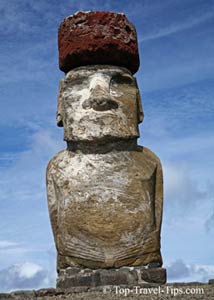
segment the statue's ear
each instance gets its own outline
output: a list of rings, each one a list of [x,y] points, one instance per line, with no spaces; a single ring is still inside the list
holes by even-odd
[[[58,93],[58,97],[57,114],[56,116],[57,126],[62,127],[63,127],[63,102],[62,100],[63,96],[64,80],[63,78],[62,80],[60,80],[59,88]]]
[[[138,123],[141,123],[143,120],[144,119],[144,115],[142,105],[140,93],[137,82],[136,78],[133,79],[135,79],[136,89],[136,93],[137,109]]]

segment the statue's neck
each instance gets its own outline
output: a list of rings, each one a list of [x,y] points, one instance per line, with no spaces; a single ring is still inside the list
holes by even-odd
[[[72,141],[67,142],[67,149],[70,151],[74,152],[91,153],[106,153],[112,151],[129,151],[136,150],[137,148],[137,138],[132,138],[134,139],[125,140],[121,140],[103,143],[99,143],[86,141],[80,141],[76,142]]]

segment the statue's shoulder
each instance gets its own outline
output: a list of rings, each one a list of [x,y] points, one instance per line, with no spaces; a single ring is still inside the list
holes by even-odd
[[[156,164],[161,165],[161,162],[158,156],[148,148],[144,146],[139,146],[140,151],[151,161],[155,162]]]
[[[47,174],[52,171],[50,170],[57,169],[59,168],[61,163],[65,160],[66,160],[66,159],[68,155],[68,151],[65,149],[61,151],[56,154],[49,162],[47,166],[46,172]]]

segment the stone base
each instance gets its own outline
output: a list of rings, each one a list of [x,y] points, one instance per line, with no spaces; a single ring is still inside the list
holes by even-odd
[[[147,283],[151,283],[162,284],[166,283],[166,269],[158,267],[153,268],[141,267],[124,267],[116,269],[83,269],[74,267],[72,268],[70,267],[66,269],[60,270],[59,275],[57,281],[57,288],[69,288],[81,286],[93,287],[111,285],[137,285]]]

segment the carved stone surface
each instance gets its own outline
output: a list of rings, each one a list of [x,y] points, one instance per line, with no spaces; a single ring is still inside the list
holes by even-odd
[[[125,285],[127,286],[144,284],[149,283],[155,283],[164,284],[166,281],[166,270],[163,268],[155,268],[133,267],[124,267],[117,269],[107,269],[109,270],[98,269],[95,270],[91,269],[69,268],[60,272],[57,282],[57,288],[68,288],[82,286],[92,287],[105,286],[111,286],[116,284],[119,285]]]
[[[159,238],[162,206],[162,176],[160,163],[157,157],[148,149],[135,146],[131,149],[115,150],[105,153],[89,152],[84,154],[84,149],[75,151],[65,150],[59,153],[49,164],[47,172],[47,180],[49,203],[49,207],[52,217],[52,225],[55,230],[55,235],[58,253],[58,268],[64,268],[71,266],[84,266],[94,268],[117,267],[125,265],[145,265],[152,262],[161,262]]]
[[[61,80],[58,101],[58,109],[57,122],[64,126],[64,139],[67,141],[84,141],[100,143],[122,139],[128,139],[137,138],[139,135],[137,124],[142,120],[143,116],[138,88],[135,79],[127,69],[119,67],[109,66],[89,66],[77,68],[71,71]]]
[[[162,214],[162,174],[160,161],[150,150],[144,147],[137,146],[136,139],[138,135],[137,124],[142,116],[142,111],[139,107],[138,90],[134,79],[127,70],[117,67],[93,66],[72,70],[65,78],[61,86],[59,95],[58,116],[64,126],[65,139],[68,143],[68,149],[61,152],[49,162],[47,173],[47,185],[50,215],[58,252],[58,269],[65,268],[69,266],[82,266],[92,268],[108,268],[112,267],[144,265],[155,262],[162,263],[160,252],[160,229]]]
[[[134,74],[139,69],[139,60],[137,40],[135,28],[127,19],[124,14],[119,14],[111,12],[79,12],[74,15],[64,19],[59,28],[58,36],[59,54],[59,63],[60,69],[66,73],[72,69],[79,66],[99,64],[106,64],[126,67]]]
[[[159,158],[148,148],[136,145],[139,134],[138,125],[143,119],[143,113],[139,91],[136,79],[132,76],[133,69],[122,61],[109,64],[109,56],[115,57],[108,44],[109,39],[115,40],[115,55],[119,55],[118,49],[123,49],[120,40],[126,36],[115,33],[112,37],[108,36],[117,27],[127,31],[130,41],[126,43],[136,53],[132,38],[133,31],[127,30],[127,20],[124,15],[112,13],[78,13],[66,19],[62,24],[59,31],[59,48],[73,55],[78,50],[85,58],[81,57],[81,64],[90,64],[69,70],[74,64],[69,65],[68,72],[60,83],[58,98],[57,125],[64,127],[64,139],[67,143],[67,149],[60,152],[49,162],[47,169],[47,189],[49,212],[57,250],[57,268],[59,275],[58,286],[75,285],[129,284],[142,281],[165,283],[166,272],[162,267],[162,259],[160,251],[160,234],[162,218],[163,196],[163,181],[161,164]],[[100,44],[103,50],[102,62],[96,60],[92,54],[94,46],[101,37],[102,32],[104,44]],[[78,44],[78,39],[85,31],[85,44]],[[135,271],[123,271],[125,266],[133,267]],[[75,42],[70,39],[74,29]],[[106,269],[97,272],[91,269]],[[88,58],[93,60],[84,61]]]

